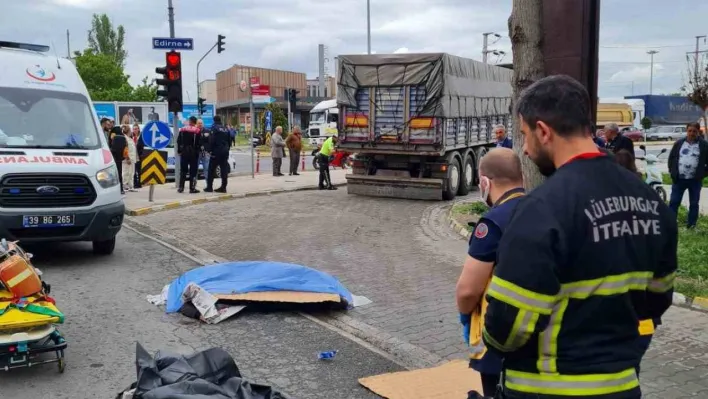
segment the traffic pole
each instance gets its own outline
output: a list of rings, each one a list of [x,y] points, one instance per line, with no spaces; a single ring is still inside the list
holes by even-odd
[[[302,163],[301,170],[304,171],[305,171],[306,163],[306,152],[304,151],[302,151],[302,157],[301,155],[302,160],[301,165]]]
[[[260,173],[260,150],[256,151],[256,159],[255,174]]]
[[[172,139],[175,144],[174,149],[174,155],[175,163],[174,167],[175,173],[175,188],[178,188],[180,179],[181,171],[181,157],[177,153],[178,148],[176,147],[177,137],[179,133],[179,129],[178,125],[179,121],[178,117],[178,113],[173,113],[173,137]],[[168,18],[170,33],[170,38],[175,38],[174,13],[173,3],[172,0],[168,0]],[[154,184],[150,188],[150,198],[152,198],[152,194],[154,191]]]

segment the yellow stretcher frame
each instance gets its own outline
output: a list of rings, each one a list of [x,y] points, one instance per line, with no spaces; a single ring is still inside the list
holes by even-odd
[[[34,313],[13,308],[0,315],[0,332],[12,330],[27,329],[43,326],[49,324],[55,324],[60,322],[59,316],[53,316]],[[0,310],[6,310],[10,305],[13,297],[10,292],[0,289]],[[45,307],[58,313],[59,311],[52,303],[44,301],[36,301],[40,296],[32,296],[27,298],[28,303]]]

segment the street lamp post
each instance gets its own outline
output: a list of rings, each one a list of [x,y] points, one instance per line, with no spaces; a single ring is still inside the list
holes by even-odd
[[[650,78],[649,95],[653,95],[653,74],[654,68],[653,70],[654,64],[654,55],[658,53],[659,52],[655,50],[651,50],[646,53],[649,54],[651,58],[650,67]]]
[[[370,4],[370,0],[367,0],[367,54],[371,55],[371,21]]]

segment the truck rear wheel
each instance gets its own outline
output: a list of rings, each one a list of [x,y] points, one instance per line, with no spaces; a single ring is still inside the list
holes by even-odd
[[[447,182],[446,186],[443,192],[443,200],[453,200],[458,192],[461,180],[461,176],[460,169],[461,169],[459,160],[457,158],[453,158],[448,167]]]
[[[469,152],[465,157],[462,166],[462,170],[458,192],[458,195],[463,196],[469,194],[473,187],[475,183],[475,163],[474,158]]]
[[[110,255],[114,252],[116,241],[115,237],[111,239],[103,241],[93,241],[93,253],[97,255]]]

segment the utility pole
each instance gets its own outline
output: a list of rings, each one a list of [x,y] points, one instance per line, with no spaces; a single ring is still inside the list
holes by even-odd
[[[371,55],[371,27],[370,8],[370,0],[367,0],[367,54]]]
[[[255,179],[255,169],[254,148],[253,143],[255,124],[255,110],[253,101],[253,97],[251,81],[252,75],[251,69],[249,67],[249,79],[248,83],[249,97],[249,101],[251,120],[250,138],[251,160],[251,165],[252,179]]]
[[[173,4],[172,0],[168,0],[168,18],[170,33],[170,38],[175,38],[174,15],[174,11]],[[179,188],[179,183],[181,171],[181,157],[177,154],[176,147],[175,149],[175,188]],[[179,116],[176,111],[173,115],[173,142],[176,144],[177,137],[179,133]],[[152,198],[152,194],[154,190],[154,185],[150,185],[150,198]]]
[[[488,60],[488,54],[491,53],[495,53],[496,55],[497,51],[495,50],[491,50],[488,48],[489,44],[488,39],[491,34],[497,38],[501,38],[501,35],[498,34],[493,32],[486,32],[484,33],[483,34],[483,50],[482,48],[483,62],[485,64],[487,64]]]
[[[703,36],[696,36],[695,61],[694,68],[694,84],[696,84],[698,79],[699,72],[698,70],[699,66],[699,62],[700,44],[700,39],[703,38],[704,40],[704,44],[706,41],[706,35],[701,35]]]
[[[653,95],[653,74],[654,68],[653,70],[654,64],[654,55],[658,53],[659,52],[655,50],[651,50],[646,53],[649,54],[651,58],[650,67],[650,78],[649,95]]]
[[[71,59],[70,41],[70,33],[68,29],[67,29],[66,33],[67,47],[67,58]]]
[[[292,131],[292,124],[291,117],[292,119],[291,108],[291,103],[290,98],[291,94],[291,90],[288,86],[286,89],[287,95],[286,102],[287,100],[287,107],[288,123],[288,127],[289,131]]]

